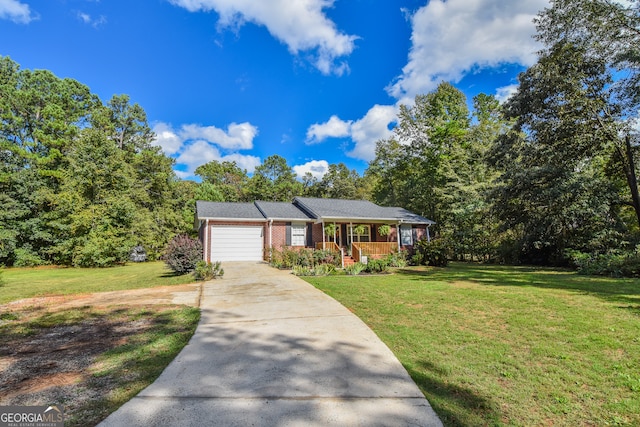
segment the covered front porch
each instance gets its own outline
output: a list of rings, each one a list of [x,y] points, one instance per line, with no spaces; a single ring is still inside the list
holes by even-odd
[[[369,222],[365,223],[345,222],[321,222],[322,230],[322,240],[315,243],[315,248],[335,252],[340,254],[343,266],[358,262],[366,262],[371,259],[381,258],[389,254],[405,249],[412,249],[415,242],[422,238],[430,239],[428,225],[404,224],[400,222],[393,224]]]

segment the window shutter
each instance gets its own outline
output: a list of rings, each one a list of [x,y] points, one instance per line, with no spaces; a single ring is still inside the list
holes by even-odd
[[[307,246],[309,247],[313,247],[313,240],[312,231],[313,225],[312,223],[308,223],[307,226],[307,236],[306,234],[307,242]]]
[[[291,222],[287,222],[286,225],[286,246],[291,246]]]

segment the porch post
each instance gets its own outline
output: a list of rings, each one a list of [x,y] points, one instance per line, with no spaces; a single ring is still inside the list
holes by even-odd
[[[337,234],[336,224],[334,220],[333,225],[334,242],[334,244],[338,245],[337,244]]]
[[[321,222],[322,230],[322,240],[323,245],[322,247],[324,251],[326,249],[325,240],[325,228],[324,221]]]
[[[401,247],[400,229],[400,223],[399,221],[396,225],[397,231],[397,235],[398,251],[400,252],[402,248]]]
[[[353,229],[352,222],[350,222],[349,225],[350,236],[351,246],[353,243]]]

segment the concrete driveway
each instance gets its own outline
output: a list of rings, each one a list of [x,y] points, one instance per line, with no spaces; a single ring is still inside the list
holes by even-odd
[[[154,383],[106,419],[100,426],[315,426],[442,426],[441,422],[408,374],[393,354],[362,321],[333,299],[288,272],[276,270],[263,263],[227,263],[223,264],[225,278],[205,283],[201,303],[202,319],[190,342]]]

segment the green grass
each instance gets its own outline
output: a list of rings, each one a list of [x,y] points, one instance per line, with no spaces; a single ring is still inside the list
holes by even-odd
[[[391,275],[310,277],[305,279],[335,298],[353,311],[371,327],[398,357],[447,426],[505,425],[531,426],[540,425],[568,426],[591,425],[640,425],[640,280],[585,277],[561,270],[518,267],[488,266],[454,263],[447,269],[408,268]]]
[[[133,263],[118,267],[106,268],[69,268],[49,267],[27,268],[13,268],[5,269],[2,275],[4,285],[0,286],[0,304],[24,298],[49,295],[64,295],[146,288],[190,283],[194,282],[193,275],[175,275],[167,268],[163,262],[148,262],[146,263]]]

